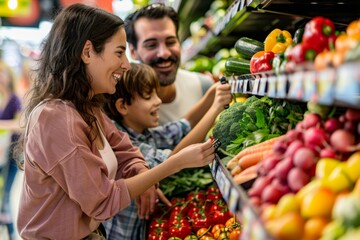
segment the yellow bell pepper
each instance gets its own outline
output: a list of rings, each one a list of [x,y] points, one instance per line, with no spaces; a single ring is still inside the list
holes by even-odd
[[[285,52],[286,48],[293,43],[291,34],[287,31],[285,30],[281,30],[276,28],[266,37],[264,45],[264,50],[267,51],[271,51],[276,54],[278,53]]]

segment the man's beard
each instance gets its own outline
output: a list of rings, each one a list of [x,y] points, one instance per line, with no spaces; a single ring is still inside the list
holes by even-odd
[[[180,64],[179,65],[180,62],[178,58],[174,56],[170,56],[168,59],[158,58],[156,58],[152,60],[148,63],[146,63],[140,58],[139,57],[140,62],[144,63],[150,66],[155,70],[157,75],[159,79],[160,86],[166,86],[170,85],[174,83],[176,78],[176,74]],[[169,72],[170,73],[158,72],[156,66],[156,65],[165,61],[169,61],[173,62],[176,66],[173,71]]]

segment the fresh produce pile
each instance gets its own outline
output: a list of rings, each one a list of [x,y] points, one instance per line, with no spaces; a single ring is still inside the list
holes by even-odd
[[[243,149],[256,144],[281,135],[287,132],[288,129],[294,128],[297,123],[303,118],[304,108],[301,104],[293,103],[284,100],[272,99],[265,97],[260,98],[253,96],[248,98],[245,102],[237,102],[232,104],[228,109],[223,111],[220,115],[212,130],[213,136],[221,141],[222,145],[222,149],[226,150],[226,153],[230,155],[235,155]]]
[[[174,197],[183,196],[187,195],[188,193],[197,189],[203,190],[205,189],[214,182],[209,166],[206,166],[201,168],[194,168],[184,169],[179,172],[160,181],[159,187],[164,194],[170,199]]]
[[[348,234],[353,237],[355,233],[360,234],[360,115],[360,110],[348,109],[337,117],[333,117],[322,119],[317,113],[309,113],[297,124],[295,129],[290,130],[284,135],[276,140],[272,146],[272,153],[257,164],[258,177],[248,192],[250,200],[257,209],[268,231],[277,239],[327,239],[358,239],[356,238],[346,238]]]
[[[216,185],[212,185],[205,190],[192,191],[184,197],[176,197],[171,200],[173,206],[169,207],[165,207],[163,204],[159,203],[157,209],[151,219],[148,230],[148,239],[152,239],[165,240],[169,239],[176,240],[184,239],[188,240],[193,239],[209,240],[212,239],[233,240],[237,240],[240,238],[241,230],[240,224],[228,209],[226,203],[223,199],[219,190]]]

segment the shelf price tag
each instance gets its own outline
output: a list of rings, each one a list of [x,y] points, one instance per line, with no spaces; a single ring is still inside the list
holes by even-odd
[[[268,81],[267,80],[267,76],[263,75],[262,76],[260,79],[260,83],[259,88],[258,95],[263,96],[265,95],[267,88]]]
[[[277,76],[276,94],[276,97],[281,98],[286,98],[287,90],[288,83],[287,76],[286,74],[282,74]]]
[[[249,92],[248,88],[249,90],[248,84],[249,80],[248,79],[244,79],[243,82],[243,90],[242,88],[243,91],[242,92],[246,94],[246,93],[250,93]]]
[[[304,88],[303,101],[309,101],[314,98],[316,98],[317,93],[316,72],[314,71],[306,71],[308,72],[304,72],[303,79],[304,84]]]
[[[288,98],[297,100],[301,100],[303,95],[303,72],[296,72],[290,75],[289,76],[289,87]]]
[[[259,90],[260,78],[256,77],[252,82],[253,82],[252,93],[253,94],[257,95]]]
[[[335,96],[335,101],[341,103],[345,103],[346,105],[350,105],[359,108],[360,102],[360,75],[359,71],[360,63],[349,63],[351,64],[346,64],[338,68],[338,73],[336,81]]]
[[[268,87],[267,96],[272,97],[272,98],[276,97],[276,94],[277,80],[276,76],[269,76],[268,79]]]
[[[328,68],[318,72],[317,77],[317,102],[321,103],[322,104],[329,105],[333,104],[334,100],[335,88],[336,70],[332,68]]]
[[[229,198],[227,202],[229,210],[234,213],[239,210],[238,207],[238,203],[241,201],[240,196],[237,190],[232,188],[231,187],[229,194]]]

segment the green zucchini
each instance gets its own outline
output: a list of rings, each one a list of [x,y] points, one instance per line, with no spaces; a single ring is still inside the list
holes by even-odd
[[[234,75],[249,74],[250,72],[250,62],[249,60],[236,57],[231,57],[227,59],[225,63],[225,67],[226,73],[230,75]]]
[[[241,37],[241,38],[237,40],[234,47],[240,56],[245,59],[249,59],[250,60],[253,55],[258,52],[264,50],[264,43],[256,40],[245,37]]]

